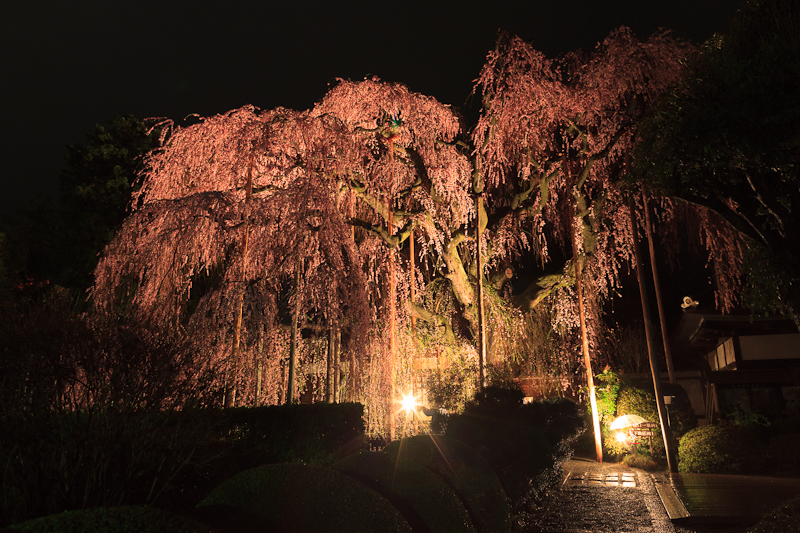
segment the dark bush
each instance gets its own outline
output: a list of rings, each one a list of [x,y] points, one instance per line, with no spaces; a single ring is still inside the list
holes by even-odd
[[[0,321],[0,414],[38,413],[62,410],[71,411],[100,406],[111,406],[132,411],[152,411],[212,404],[218,394],[216,376],[220,374],[208,356],[194,348],[188,336],[179,335],[169,328],[160,329],[118,318],[96,318],[91,321],[74,313],[54,289],[50,299],[39,305],[30,304],[21,309],[6,309]]]
[[[178,427],[159,413],[132,413],[110,409],[94,409],[85,411],[44,413],[35,417],[23,416],[1,418],[3,433],[0,437],[0,459],[4,468],[3,490],[0,499],[2,523],[7,524],[71,509],[155,502],[175,480],[178,473],[195,460],[195,448],[180,441],[178,434],[188,440],[205,438],[192,428]]]
[[[764,448],[752,433],[742,428],[735,426],[702,426],[688,432],[681,440],[678,452],[680,472],[730,474],[739,474],[756,473],[762,471],[764,460]]]
[[[300,461],[314,464],[329,463],[358,451],[364,447],[363,405],[358,403],[313,403],[218,410],[214,412],[219,422],[220,436],[231,442],[231,454],[239,458],[244,469],[262,464]]]
[[[748,533],[784,533],[800,531],[800,497],[789,500],[766,514],[755,526],[748,530]]]
[[[445,436],[431,435],[419,435],[392,442],[385,450],[393,462],[399,458],[415,461],[439,474],[454,490],[464,504],[471,519],[477,530],[484,533],[497,532],[506,532],[510,530],[510,510],[508,500],[497,476],[491,467],[479,453],[465,444]]]
[[[275,464],[257,467],[240,473],[222,483],[198,505],[197,516],[224,530],[238,533],[261,531],[292,533],[343,531],[354,532],[410,532],[411,528],[396,509],[385,499],[368,487],[338,471],[315,465],[289,464]]]
[[[570,399],[564,398],[553,398],[533,402],[522,406],[521,413],[526,422],[544,432],[551,444],[555,444],[564,441],[571,442],[585,432],[587,428],[586,419],[580,406]]]
[[[415,531],[448,532],[474,532],[475,528],[464,506],[452,488],[446,484],[441,475],[426,467],[401,455],[392,460],[387,453],[363,451],[345,458],[334,464],[332,468],[339,470],[374,489],[391,503],[400,512]]]
[[[327,465],[364,447],[363,405],[354,403],[333,404],[317,403],[247,408],[219,409],[195,409],[165,414],[179,422],[182,427],[195,428],[195,440],[186,443],[194,450],[193,460],[185,466],[172,482],[159,502],[171,505],[180,510],[194,507],[211,489],[239,472],[264,464],[291,462]]]
[[[215,394],[212,386],[215,369],[183,339],[167,331],[147,329],[115,319],[89,322],[75,315],[62,301],[47,302],[10,312],[0,323],[0,462],[3,466],[3,490],[0,496],[0,525],[74,509],[154,502],[163,495],[180,470],[195,460],[194,444],[207,437],[194,426],[189,427],[165,416],[161,410],[184,407],[186,401],[196,402]]]
[[[540,497],[559,476],[561,463],[572,453],[567,445],[585,429],[581,410],[574,402],[565,399],[547,400],[522,406],[518,392],[487,387],[482,395],[477,395],[475,401],[470,403],[462,414],[448,417],[445,435],[465,443],[479,452],[494,469],[515,509],[521,510]]]
[[[800,455],[797,450],[800,450],[800,433],[782,433],[774,436],[770,438],[767,450],[767,458],[769,469],[772,473],[780,475],[800,477]]]
[[[142,533],[208,533],[212,530],[207,526],[192,519],[164,510],[143,506],[121,506],[123,507],[96,508],[64,512],[35,519],[10,526],[7,531],[26,533]]]

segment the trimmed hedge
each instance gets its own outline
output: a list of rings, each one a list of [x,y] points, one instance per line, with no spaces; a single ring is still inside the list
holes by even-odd
[[[284,533],[326,533],[331,531],[366,532],[412,532],[411,528],[398,511],[385,499],[373,490],[338,471],[320,466],[290,463],[266,465],[244,471],[222,483],[197,505],[197,516],[226,531],[236,532],[265,531]]]
[[[483,533],[498,532],[508,532],[511,528],[509,503],[501,483],[492,468],[478,452],[463,443],[448,437],[430,434],[415,436],[392,442],[385,450],[392,461],[403,460],[413,460],[439,474],[456,493],[466,509],[477,530]]]
[[[762,471],[765,457],[764,448],[752,433],[742,428],[735,426],[701,426],[689,432],[681,439],[678,452],[680,472],[695,473],[739,474],[756,473]]]
[[[374,489],[398,509],[415,531],[467,533],[474,532],[475,528],[465,508],[453,489],[447,485],[441,475],[426,467],[403,456],[397,457],[393,461],[387,453],[364,451],[345,458],[334,464],[332,468],[339,470]]]
[[[119,507],[96,508],[73,511],[68,511],[31,520],[8,527],[8,531],[24,533],[160,533],[166,532],[177,533],[207,533],[211,531],[209,527],[194,520],[165,510],[143,506],[123,506]]]

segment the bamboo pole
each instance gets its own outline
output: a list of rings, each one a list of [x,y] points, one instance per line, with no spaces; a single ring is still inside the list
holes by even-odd
[[[416,317],[411,316],[411,328],[414,347],[414,351],[412,354],[412,367],[411,371],[412,389],[412,395],[418,399],[417,377],[418,373],[418,344],[416,334]],[[416,300],[415,289],[415,247],[414,230],[412,226],[409,237],[409,253],[410,273],[409,277],[410,291],[410,301],[414,304]]]
[[[259,332],[259,338],[258,347],[256,352],[255,377],[254,406],[259,408],[261,401],[262,375],[263,371],[263,332]]]
[[[571,239],[573,251],[573,259],[575,274],[575,281],[579,312],[579,318],[581,334],[581,343],[587,382],[595,441],[596,458],[598,463],[602,463],[603,458],[602,445],[602,436],[599,419],[599,415],[594,384],[585,315],[585,309],[583,295],[582,270],[584,261],[579,254],[577,241],[578,237],[576,228],[578,193],[575,189],[575,202],[572,207],[573,211],[570,219]],[[568,181],[572,182],[567,163],[565,163]]]
[[[394,412],[394,403],[396,395],[395,384],[396,322],[396,303],[395,256],[394,246],[389,251],[389,293],[388,297],[389,315],[389,343],[388,366],[389,392],[388,404],[389,428],[389,440],[394,442],[395,438],[396,428]],[[390,236],[394,236],[393,219],[393,215],[390,202],[388,219],[389,231]]]
[[[388,297],[389,313],[389,353],[388,362],[389,396],[388,400],[389,436],[390,441],[395,441],[396,426],[394,412],[394,404],[396,396],[395,385],[396,326],[396,301],[395,258],[395,246],[391,245],[389,252],[389,293]],[[388,217],[387,221],[388,231],[390,238],[394,235],[393,207],[392,196],[395,182],[394,151],[394,137],[390,137],[389,142],[391,165],[391,178],[389,186],[389,194],[386,201]]]
[[[575,271],[575,279],[578,304],[583,356],[587,382],[595,441],[596,458],[598,463],[602,463],[603,458],[601,434],[595,389],[593,379],[593,374],[585,316],[585,309],[583,297],[582,268],[582,261],[578,254],[574,224],[573,222],[573,237],[572,241],[573,249],[573,259]]]
[[[337,323],[334,333],[334,360],[333,393],[332,397],[333,403],[339,403],[340,375],[340,360],[341,338],[341,332]]]
[[[325,403],[334,403],[333,396],[333,384],[334,362],[334,330],[331,324],[328,330],[327,364],[326,372],[325,391]]]
[[[656,359],[651,319],[649,308],[649,300],[643,275],[637,233],[635,206],[631,196],[628,201],[635,263],[639,286],[648,352],[660,425],[665,446],[669,471],[673,473],[677,472],[677,462],[672,441],[671,431],[667,421],[668,419],[662,391],[660,373]]]
[[[476,256],[477,278],[478,318],[478,324],[479,328],[478,337],[479,367],[479,380],[481,388],[486,385],[486,373],[485,369],[486,361],[485,317],[483,287],[483,268],[481,248],[481,239],[482,233],[481,214],[483,210],[483,193],[476,195],[476,210],[477,214],[476,235]]]
[[[675,384],[676,380],[675,376],[671,349],[662,299],[660,283],[656,261],[654,245],[652,235],[652,228],[648,206],[649,200],[646,190],[642,186],[642,194],[644,209],[645,228],[648,244],[650,256],[650,261],[652,272],[661,332],[670,383]]]
[[[296,300],[292,315],[291,333],[290,342],[290,352],[288,368],[287,401],[286,403],[291,404],[295,402],[295,385],[296,361],[297,343],[298,325],[300,306],[300,290],[301,272],[303,268],[303,260],[298,257],[295,274],[295,282]]]
[[[350,402],[355,402],[358,396],[358,384],[359,382],[356,375],[355,360],[355,351],[351,348],[348,354],[349,370],[349,374],[348,376],[350,383],[348,390],[348,398]],[[350,199],[349,212],[351,220],[355,215],[355,193],[351,188],[350,193]],[[351,225],[351,237],[355,246],[355,225]]]

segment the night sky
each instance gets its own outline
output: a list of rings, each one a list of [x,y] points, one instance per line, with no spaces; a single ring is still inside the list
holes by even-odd
[[[0,212],[10,212],[56,196],[58,179],[67,145],[81,143],[96,123],[104,123],[113,115],[132,114],[140,118],[168,117],[178,121],[189,114],[212,115],[249,104],[264,108],[281,106],[304,110],[320,99],[337,77],[358,80],[370,75],[407,84],[411,90],[436,97],[443,102],[463,107],[499,28],[520,36],[552,58],[579,48],[590,49],[618,26],[630,26],[639,38],[645,38],[661,27],[673,30],[675,35],[699,44],[716,32],[724,32],[740,0],[617,0],[571,1],[529,0],[482,2],[472,0],[276,2],[267,0],[214,2],[157,0],[9,1],[0,10],[0,79],[3,107]]]

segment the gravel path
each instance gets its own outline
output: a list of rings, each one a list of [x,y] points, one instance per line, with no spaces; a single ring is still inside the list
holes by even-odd
[[[575,458],[563,463],[564,482],[558,489],[554,490],[535,514],[535,519],[522,530],[528,533],[595,533],[618,532],[654,533],[695,533],[671,523],[652,482],[651,476],[647,472],[618,464],[598,463],[590,460]]]

